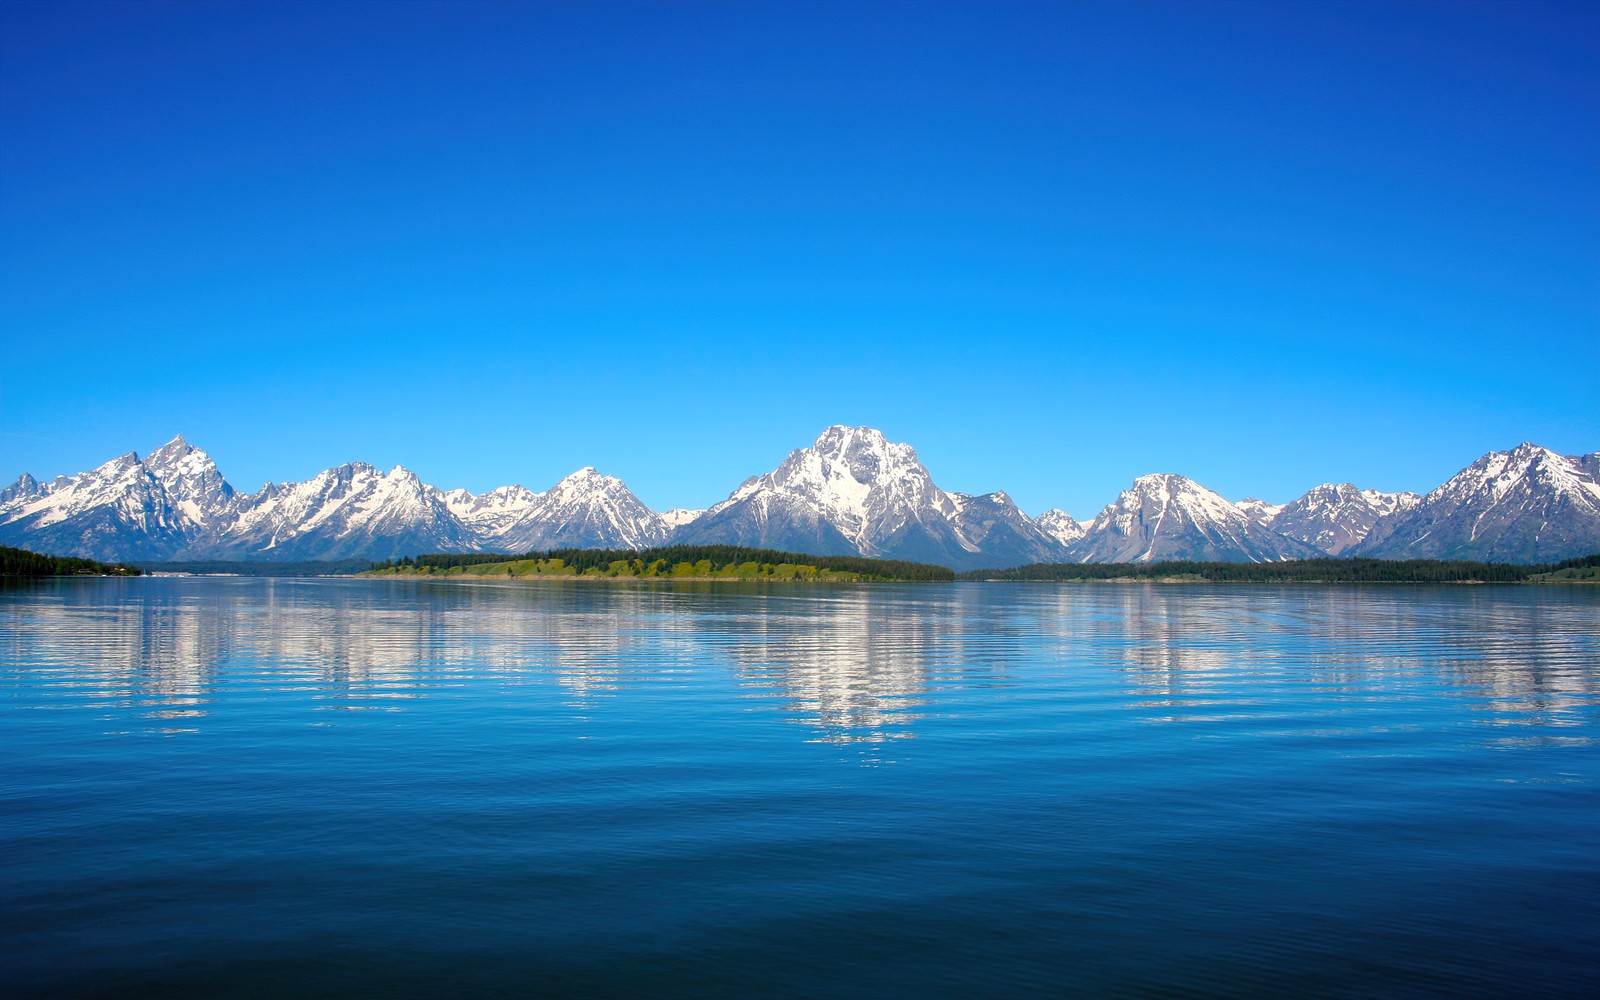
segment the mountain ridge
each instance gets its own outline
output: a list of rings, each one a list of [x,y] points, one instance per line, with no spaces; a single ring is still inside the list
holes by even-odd
[[[0,542],[106,561],[388,559],[421,552],[514,552],[568,548],[644,549],[669,544],[733,544],[825,555],[903,559],[969,570],[1041,563],[1155,562],[1172,559],[1266,562],[1328,556],[1395,558],[1469,558],[1542,563],[1600,550],[1600,453],[1568,457],[1527,442],[1505,452],[1489,452],[1423,497],[1326,482],[1284,505],[1251,498],[1233,503],[1189,478],[1169,472],[1142,476],[1090,520],[1079,521],[1057,508],[1031,519],[1003,489],[976,495],[942,490],[909,444],[891,442],[875,428],[835,425],[767,473],[750,477],[706,510],[652,511],[618,478],[584,466],[541,492],[515,484],[484,491],[440,490],[399,464],[385,472],[363,461],[346,463],[299,482],[269,483],[253,494],[234,490],[208,454],[178,435],[143,458],[129,451],[87,471],[42,481],[26,473],[0,491]]]

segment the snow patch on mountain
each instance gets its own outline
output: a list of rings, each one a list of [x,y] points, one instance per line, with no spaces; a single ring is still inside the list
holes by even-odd
[[[496,547],[515,552],[561,548],[608,548],[641,549],[664,544],[672,532],[669,524],[635,497],[621,479],[599,473],[594,467],[586,467],[567,476],[541,495],[524,491],[515,498],[516,503],[526,503],[516,518],[495,537]]]

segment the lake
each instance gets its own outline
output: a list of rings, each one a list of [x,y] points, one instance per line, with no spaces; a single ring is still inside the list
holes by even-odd
[[[1038,995],[1600,996],[1600,588],[1047,584],[804,585],[539,583],[329,579],[146,578],[48,581],[0,588],[0,970],[9,995],[1024,997]]]

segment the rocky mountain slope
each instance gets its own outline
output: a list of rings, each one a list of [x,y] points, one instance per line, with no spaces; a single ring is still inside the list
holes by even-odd
[[[1035,519],[1035,523],[1039,528],[1065,546],[1070,545],[1082,538],[1086,529],[1086,525],[1072,518],[1065,510],[1054,508],[1044,512]]]
[[[185,558],[297,560],[367,558],[380,559],[427,551],[467,551],[476,547],[473,536],[450,511],[439,493],[401,465],[385,473],[367,463],[340,465],[302,483],[268,484],[256,494],[238,496],[236,518],[200,539],[184,553]]]
[[[960,568],[984,568],[1066,557],[1061,545],[1024,515],[1003,492],[976,497],[941,491],[909,445],[890,442],[874,428],[835,426],[825,430],[810,447],[795,450],[773,471],[746,481],[726,499],[675,532],[674,541],[747,545],[820,554],[854,554],[934,563]]]
[[[1306,543],[1283,536],[1251,518],[1232,503],[1184,476],[1172,474],[1142,475],[1110,505],[1100,512],[1081,538],[1068,548],[1072,559],[1081,562],[1150,562],[1185,559],[1234,562],[1254,562],[1317,557],[1322,553]]]
[[[1411,506],[1380,520],[1352,554],[1382,558],[1445,558],[1511,562],[1552,561],[1600,551],[1600,452],[1568,457],[1528,442],[1511,450],[1488,453]]]
[[[255,494],[237,494],[210,459],[179,436],[142,460],[132,452],[88,472],[42,484],[26,474],[0,494],[0,544],[110,560],[233,559],[287,561],[358,558],[383,559],[418,553],[487,550],[515,552],[554,547],[642,547],[665,542],[672,527],[637,500],[620,480],[584,468],[543,494],[512,485],[474,496],[466,490],[440,492],[400,465],[385,473],[366,463],[347,463],[300,483],[268,484]]]
[[[673,530],[666,520],[648,508],[618,478],[601,474],[590,466],[569,475],[542,494],[533,494],[530,504],[494,538],[479,536],[480,545],[516,552],[562,548],[614,548],[637,549],[664,544]]]
[[[1329,555],[1341,555],[1363,542],[1379,520],[1412,509],[1422,499],[1412,492],[1388,493],[1375,490],[1363,490],[1351,484],[1324,484],[1314,488],[1292,502],[1277,509],[1264,523],[1279,533],[1309,544]]]
[[[233,511],[236,498],[208,456],[179,436],[142,461],[131,451],[92,470],[42,484],[25,474],[0,496],[0,542],[52,553],[112,561],[131,557],[168,559],[210,533]]]

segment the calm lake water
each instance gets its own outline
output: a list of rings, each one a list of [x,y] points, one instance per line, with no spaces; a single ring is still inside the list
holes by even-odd
[[[681,586],[150,578],[53,582],[0,589],[0,980],[11,995],[326,996],[372,995],[787,996],[1259,995],[1408,996],[1600,995],[1600,588],[1059,585]]]

